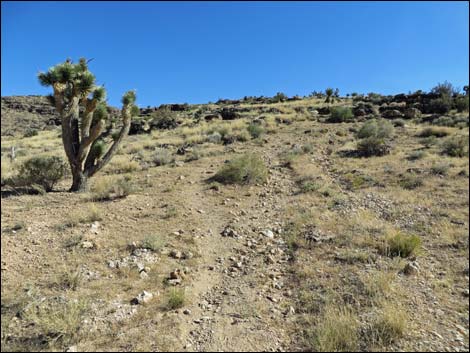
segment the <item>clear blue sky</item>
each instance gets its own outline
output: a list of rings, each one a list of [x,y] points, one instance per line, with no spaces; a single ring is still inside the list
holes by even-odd
[[[468,83],[469,69],[469,6],[467,2],[266,2],[2,2],[1,7],[1,95],[49,94],[50,90],[39,85],[36,74],[69,57],[75,60],[82,56],[94,58],[89,67],[96,75],[99,83],[106,83],[110,105],[117,105],[123,92],[136,88],[140,107],[174,102],[203,103],[221,98],[239,98],[249,94],[271,96],[280,91],[290,96],[296,94],[303,95],[328,87],[339,88],[341,94],[354,92],[391,94],[432,88],[437,83],[447,80],[460,87]]]

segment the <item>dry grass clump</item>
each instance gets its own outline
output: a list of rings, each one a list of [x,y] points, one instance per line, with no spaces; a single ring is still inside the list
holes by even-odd
[[[317,351],[324,352],[348,351],[351,352],[357,350],[358,344],[358,333],[359,323],[356,315],[349,308],[341,308],[336,306],[330,305],[325,310],[322,318],[315,328],[313,337],[311,337],[309,346]]]
[[[131,182],[131,178],[127,176],[119,178],[115,177],[98,178],[94,183],[91,188],[91,201],[103,201],[126,197],[135,190],[134,186]]]

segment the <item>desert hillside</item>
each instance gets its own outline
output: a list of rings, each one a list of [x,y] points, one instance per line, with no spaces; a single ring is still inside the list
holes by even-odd
[[[249,97],[206,104],[173,104],[141,108],[117,154],[91,181],[87,193],[70,193],[71,175],[65,174],[48,192],[34,181],[24,182],[25,163],[33,156],[59,156],[65,160],[59,118],[44,96],[2,97],[1,158],[2,163],[1,252],[2,351],[446,351],[469,351],[469,219],[468,96],[452,97],[452,104],[440,100],[440,94],[419,92],[388,96],[377,94],[330,97],[318,92],[307,97]],[[110,119],[106,133],[110,137],[118,126]],[[112,117],[118,110],[109,108]]]

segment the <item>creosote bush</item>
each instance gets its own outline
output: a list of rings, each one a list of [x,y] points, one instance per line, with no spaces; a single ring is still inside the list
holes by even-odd
[[[359,154],[366,157],[373,156],[381,156],[390,153],[391,146],[389,142],[394,130],[393,124],[384,119],[377,120],[373,119],[366,122],[357,133],[356,136],[359,140],[357,144],[357,150]]]
[[[44,188],[45,191],[51,191],[57,182],[62,178],[63,178],[67,170],[67,166],[65,162],[61,157],[53,156],[36,156],[25,161],[19,168],[19,173],[15,184],[19,186],[31,186],[35,184],[39,185]]]
[[[354,115],[351,108],[347,107],[332,107],[330,111],[330,117],[328,120],[329,122],[336,123],[347,122],[353,120],[354,116]]]
[[[364,123],[363,125],[357,133],[356,137],[360,139],[373,137],[385,139],[386,138],[390,138],[393,133],[394,129],[393,124],[389,121],[384,119],[376,120],[378,119],[373,119]]]
[[[252,184],[267,181],[268,171],[262,159],[253,154],[246,154],[231,161],[218,172],[212,179],[215,181],[225,184]]]
[[[433,127],[428,127],[419,132],[420,133],[416,136],[424,138],[428,137],[433,136],[437,138],[444,137],[449,135],[449,130],[445,128]]]
[[[441,146],[442,146],[442,153],[449,156],[454,157],[463,157],[468,156],[469,152],[469,143],[468,136],[452,136],[444,141]]]

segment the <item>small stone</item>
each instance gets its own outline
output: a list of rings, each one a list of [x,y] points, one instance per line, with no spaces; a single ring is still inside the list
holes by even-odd
[[[410,262],[404,267],[403,272],[407,275],[414,275],[419,273],[420,267],[419,269],[419,264],[415,261],[411,262]]]
[[[131,304],[136,305],[145,303],[149,301],[153,298],[153,294],[144,290],[144,291],[131,300]]]
[[[82,248],[86,249],[90,249],[94,247],[94,246],[93,242],[89,241],[85,241],[81,243]]]
[[[108,267],[111,268],[115,268],[116,266],[115,262],[111,260],[109,261],[108,262]]]
[[[139,274],[140,278],[143,279],[147,279],[149,276],[148,275],[145,271],[141,271]]]
[[[176,259],[181,259],[183,256],[182,252],[177,250],[173,250],[170,252],[170,256]]]
[[[193,253],[189,251],[184,251],[182,255],[184,259],[190,259],[194,257],[194,254]]]
[[[270,230],[268,229],[263,231],[262,230],[261,234],[271,239],[274,238],[274,233]]]
[[[96,234],[98,233],[98,229],[100,225],[101,224],[97,221],[96,221],[92,223],[91,227],[91,231]]]
[[[189,309],[185,309],[183,312],[183,314],[188,315],[192,314],[191,313],[191,311]]]
[[[66,352],[78,352],[77,346],[73,345],[75,346],[71,346],[66,349]]]

